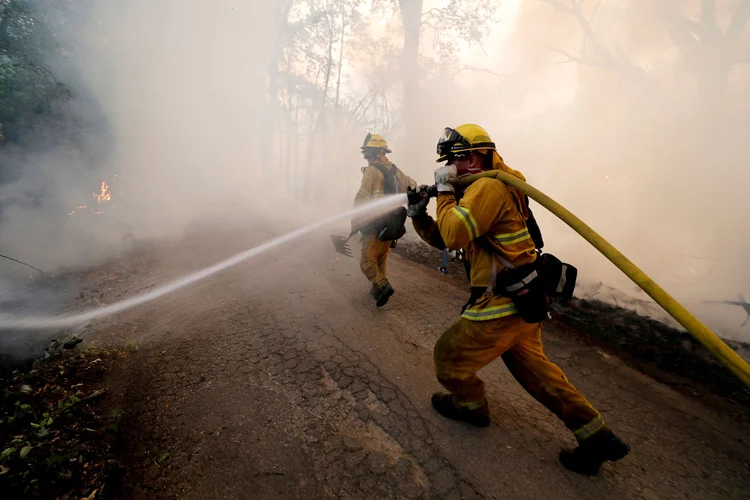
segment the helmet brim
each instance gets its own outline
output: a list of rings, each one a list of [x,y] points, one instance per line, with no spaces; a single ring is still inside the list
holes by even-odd
[[[362,152],[364,152],[367,150],[381,150],[387,154],[392,152],[390,149],[381,147],[361,147]]]

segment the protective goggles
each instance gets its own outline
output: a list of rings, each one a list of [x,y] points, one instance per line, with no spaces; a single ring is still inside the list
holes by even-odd
[[[451,155],[452,152],[463,151],[464,152],[472,147],[470,142],[455,130],[451,128],[445,128],[443,134],[439,139],[437,145],[437,154],[441,157]]]

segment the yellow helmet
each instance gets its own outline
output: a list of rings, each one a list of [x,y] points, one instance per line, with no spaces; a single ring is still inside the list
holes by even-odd
[[[361,148],[364,152],[365,148],[382,149],[387,153],[391,153],[391,151],[388,147],[387,143],[384,137],[380,134],[376,134],[368,133]]]
[[[437,145],[437,153],[439,157],[435,162],[442,162],[447,160],[451,156],[459,156],[470,151],[481,150],[496,150],[495,144],[490,138],[486,130],[479,126],[474,124],[464,124],[454,129],[446,127],[443,134],[440,138]]]

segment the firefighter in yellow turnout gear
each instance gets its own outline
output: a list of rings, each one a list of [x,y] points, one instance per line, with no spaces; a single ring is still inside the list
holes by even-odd
[[[363,156],[368,162],[368,166],[363,169],[363,176],[360,188],[355,197],[354,204],[358,205],[389,194],[406,193],[407,187],[416,188],[416,182],[401,171],[385,155],[391,152],[384,138],[378,134],[368,134],[361,148]],[[376,302],[377,308],[385,305],[394,292],[392,287],[386,276],[387,260],[390,250],[395,244],[396,235],[391,239],[383,238],[380,232],[381,228],[374,224],[360,218],[352,220],[352,231],[360,231],[362,235],[362,246],[360,262],[360,267],[363,273],[372,284],[371,293]]]
[[[436,248],[465,249],[470,266],[472,297],[464,307],[461,318],[443,333],[433,349],[437,379],[451,394],[433,394],[432,405],[443,416],[481,426],[489,425],[489,410],[482,381],[477,376],[476,372],[500,356],[512,374],[525,390],[557,416],[573,433],[580,445],[574,450],[562,450],[560,460],[566,468],[584,474],[595,474],[603,462],[622,459],[630,449],[607,426],[601,416],[567,379],[565,375],[544,353],[541,336],[541,323],[526,323],[519,314],[511,298],[495,294],[495,281],[508,268],[502,261],[514,268],[534,262],[538,255],[530,229],[532,221],[526,195],[494,178],[481,178],[463,190],[455,185],[459,177],[476,174],[484,170],[499,169],[525,180],[522,175],[505,164],[485,130],[476,125],[467,124],[455,129],[447,129],[438,144],[438,161],[447,163],[435,171],[437,198],[436,221],[425,212],[429,197],[424,186],[409,200],[408,213],[419,236]]]

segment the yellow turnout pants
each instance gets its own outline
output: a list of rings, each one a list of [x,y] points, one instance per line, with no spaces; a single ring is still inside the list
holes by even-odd
[[[391,248],[392,241],[380,241],[373,230],[373,232],[363,235],[360,263],[360,267],[363,273],[371,283],[381,288],[387,283],[386,272],[387,262],[387,258]]]
[[[604,423],[599,413],[575,388],[560,369],[548,359],[544,352],[541,337],[541,324],[528,324],[519,316],[513,315],[490,321],[471,321],[461,318],[441,335],[433,350],[438,381],[453,394],[454,404],[471,409],[483,408],[486,404],[483,382],[477,377],[476,372],[500,356],[512,374],[525,390],[557,416],[574,434],[578,440],[586,439],[604,427]]]

